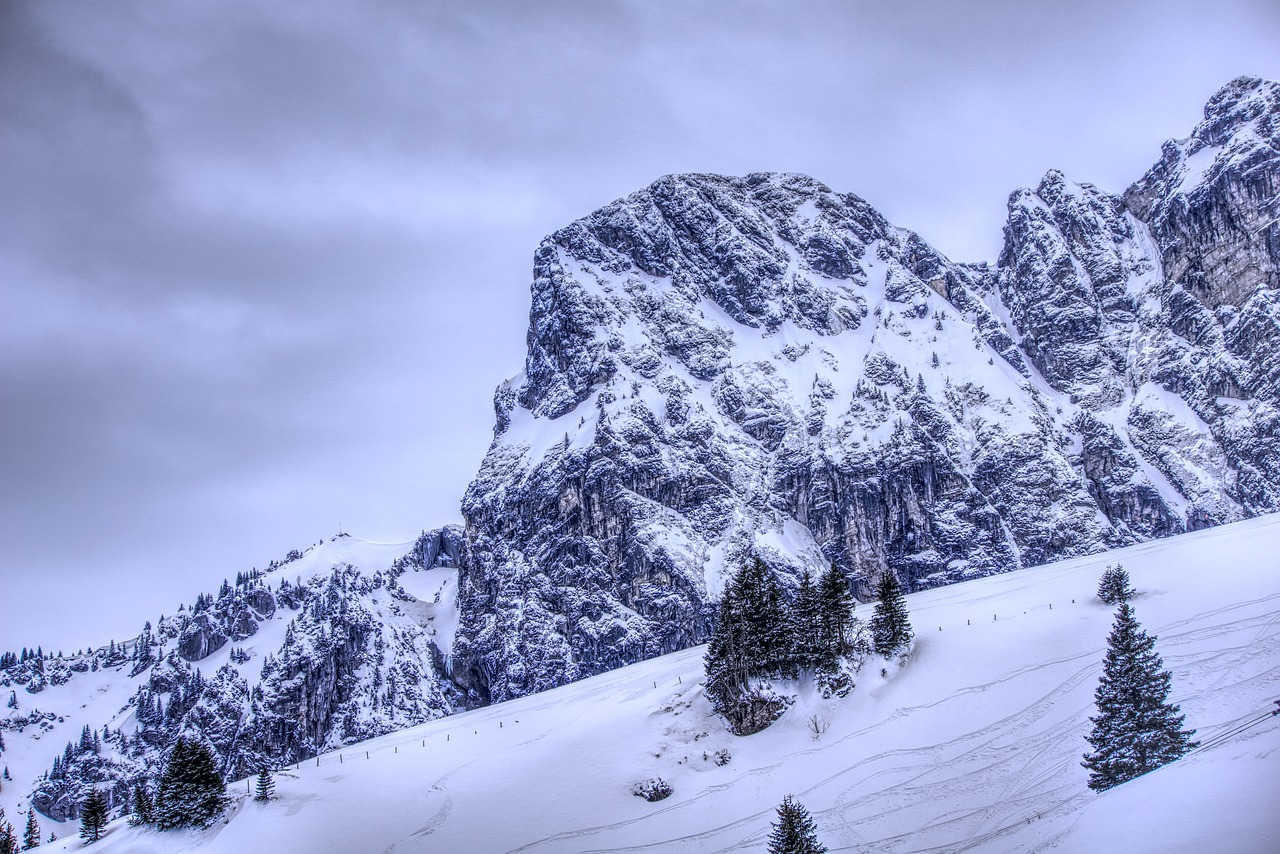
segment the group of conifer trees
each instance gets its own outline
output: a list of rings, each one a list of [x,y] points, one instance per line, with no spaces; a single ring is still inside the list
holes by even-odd
[[[841,658],[874,652],[888,656],[909,645],[912,633],[902,590],[892,569],[884,571],[878,590],[880,596],[869,634],[854,616],[855,601],[846,575],[834,564],[815,581],[806,570],[793,597],[789,602],[780,583],[762,560],[756,557],[734,576],[724,592],[704,662],[706,673],[706,694],[715,710],[731,719],[749,691],[752,678],[794,678],[802,671],[831,672],[839,669]]]
[[[0,854],[16,854],[20,851],[29,851],[41,845],[41,833],[34,808],[28,810],[25,828],[20,839],[13,825],[5,820],[4,810],[0,806]],[[57,834],[51,834],[49,842],[57,841]]]
[[[223,780],[217,769],[216,759],[210,747],[201,741],[179,737],[172,750],[152,798],[143,786],[135,791],[133,820],[138,824],[150,824],[161,830],[190,826],[206,826],[222,813],[228,803]]]
[[[215,755],[204,742],[180,737],[171,752],[154,794],[145,783],[136,783],[132,795],[132,810],[129,821],[133,826],[144,825],[163,830],[185,827],[204,827],[213,822],[225,809],[229,802],[222,777],[217,771]],[[97,841],[109,820],[109,804],[100,790],[93,789],[81,807],[81,837],[90,842]],[[274,781],[270,770],[264,766],[257,779],[256,801],[265,802],[274,799]],[[0,854],[8,854],[1,845]]]
[[[1129,602],[1135,595],[1127,573],[1121,566],[1108,567],[1100,582],[1097,596],[1104,602],[1118,606],[1095,698],[1098,714],[1090,719],[1094,727],[1086,738],[1093,750],[1085,756],[1082,765],[1091,772],[1087,785],[1098,792],[1109,789],[1176,760],[1199,745],[1190,739],[1196,731],[1182,729],[1185,718],[1177,705],[1167,702],[1173,678],[1154,649],[1156,638],[1142,629]],[[804,806],[788,795],[777,809],[778,817],[768,841],[770,854],[820,854],[829,850],[818,841],[815,823]],[[891,628],[899,623],[893,618],[882,624],[886,643],[893,637]],[[898,598],[882,588],[882,602]]]

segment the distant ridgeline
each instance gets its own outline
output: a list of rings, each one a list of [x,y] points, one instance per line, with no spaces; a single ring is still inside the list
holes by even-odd
[[[8,743],[0,748],[0,763],[29,774],[0,784],[0,799],[16,815],[18,799],[27,796],[38,811],[57,820],[76,818],[92,787],[104,790],[113,814],[123,811],[137,783],[153,783],[169,750],[182,735],[197,737],[211,745],[226,779],[237,779],[315,755],[328,748],[390,732],[448,714],[457,708],[457,692],[444,676],[444,658],[435,638],[435,603],[422,603],[401,587],[402,577],[440,569],[441,589],[455,582],[461,530],[448,527],[424,533],[406,554],[393,558],[396,547],[367,547],[343,535],[237,577],[235,585],[225,580],[217,596],[200,594],[193,605],[145,625],[138,637],[68,656],[27,652],[7,655],[0,682],[10,700],[0,719],[0,735],[8,733]],[[103,719],[83,723],[81,705],[96,694]],[[64,729],[69,733],[61,754],[52,754],[50,741]],[[446,612],[454,612],[453,593],[446,590]],[[24,735],[42,738],[33,744]]]
[[[473,706],[513,698],[707,640],[728,578],[759,557],[791,597],[802,575],[836,566],[864,601],[888,572],[912,591],[1280,510],[1280,85],[1242,77],[1215,94],[1188,139],[1166,143],[1155,166],[1119,196],[1050,171],[1037,188],[1012,193],[1003,249],[995,264],[955,263],[857,198],[800,175],[671,175],[552,234],[536,250],[525,370],[497,389],[495,438],[461,505],[466,525],[426,532],[406,554],[341,536],[237,579],[125,641],[69,657],[29,651],[4,656],[0,761],[18,772],[0,790],[11,815],[26,795],[46,816],[73,817],[90,784],[107,788],[115,811],[182,733],[208,741],[229,779]]]

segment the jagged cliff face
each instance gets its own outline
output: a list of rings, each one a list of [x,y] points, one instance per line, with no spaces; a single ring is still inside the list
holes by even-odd
[[[146,626],[136,639],[65,658],[49,656],[0,671],[0,687],[15,698],[0,722],[0,764],[45,772],[36,779],[3,784],[11,809],[27,792],[37,810],[59,820],[76,817],[90,786],[106,792],[115,808],[123,805],[134,783],[158,776],[167,752],[179,734],[205,740],[213,749],[227,780],[254,774],[265,764],[279,767],[322,752],[449,714],[459,707],[461,697],[444,670],[456,620],[457,565],[462,529],[452,526],[423,534],[410,548],[372,544],[340,536],[224,585],[218,596],[201,595],[194,605]],[[81,726],[88,726],[92,738],[82,739]]]
[[[759,553],[785,576],[834,560],[867,592],[880,572],[896,571],[911,588],[932,586],[1280,509],[1277,396],[1276,85],[1240,79],[1214,98],[1190,141],[1168,144],[1161,162],[1121,198],[1050,172],[1037,189],[1013,193],[1003,253],[995,267],[952,263],[915,235],[888,223],[864,201],[798,175],[670,176],[548,237],[536,252],[526,371],[498,389],[496,439],[463,502],[466,530],[454,675],[478,699],[506,699],[701,641],[724,575]]]

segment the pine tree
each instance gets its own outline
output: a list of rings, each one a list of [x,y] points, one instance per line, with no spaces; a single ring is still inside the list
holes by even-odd
[[[1178,707],[1167,702],[1172,680],[1154,646],[1156,638],[1147,634],[1140,626],[1130,605],[1121,601],[1110,635],[1101,678],[1095,694],[1098,715],[1090,718],[1094,730],[1085,738],[1094,750],[1085,755],[1082,765],[1091,772],[1088,784],[1094,790],[1101,791],[1120,784],[1177,759],[1196,746],[1190,739],[1196,730],[1181,730],[1185,718]]]
[[[102,792],[95,788],[90,793],[81,808],[81,822],[80,837],[91,842],[98,841],[108,821],[108,805],[105,797]]]
[[[747,694],[751,677],[769,674],[782,675],[794,669],[791,653],[790,623],[783,609],[781,587],[763,562],[757,558],[737,573],[726,588],[718,610],[717,619],[704,660],[706,676],[706,695],[717,712],[729,716]]]
[[[824,659],[826,650],[823,642],[821,612],[818,588],[814,586],[809,572],[805,570],[802,575],[796,595],[788,614],[791,639],[791,656],[798,668],[816,668]]]
[[[871,624],[874,646],[877,653],[886,657],[907,646],[913,637],[904,595],[896,574],[892,569],[886,568],[882,574],[877,588],[878,598]]]
[[[4,811],[0,807],[0,854],[17,854],[18,850],[18,843],[14,828],[12,824],[4,821]]]
[[[23,843],[22,850],[27,851],[39,847],[41,843],[40,833],[40,829],[35,817],[35,809],[28,809],[28,818],[23,838]]]
[[[129,819],[130,826],[151,825],[155,820],[153,805],[150,793],[145,783],[139,782],[134,786],[132,812]]]
[[[845,573],[833,563],[820,579],[818,589],[819,611],[819,636],[823,651],[822,664],[832,665],[838,657],[848,654],[851,650],[851,632],[854,621],[855,602]]]
[[[787,795],[777,810],[779,820],[772,825],[772,832],[768,841],[770,854],[825,854],[829,850],[818,841],[815,823],[804,806]]]
[[[1099,598],[1106,604],[1115,605],[1123,601],[1127,601],[1133,597],[1136,591],[1131,587],[1128,573],[1118,564],[1114,568],[1109,565],[1101,576],[1097,593]]]
[[[223,781],[217,771],[215,758],[210,748],[202,742],[179,737],[171,753],[157,788],[153,809],[156,826],[162,830],[185,826],[205,826],[213,821],[225,808],[228,802]]]
[[[743,622],[745,629],[744,640],[749,669],[755,674],[779,672],[789,666],[788,624],[783,607],[783,593],[775,577],[764,562],[758,556],[740,572],[734,581],[737,618]]]
[[[746,627],[741,617],[733,583],[725,591],[717,610],[717,618],[704,659],[706,695],[714,710],[721,714],[728,714],[746,692],[751,673],[746,652]]]
[[[264,765],[258,775],[254,800],[260,802],[267,802],[273,799],[275,794],[274,781],[268,766]]]

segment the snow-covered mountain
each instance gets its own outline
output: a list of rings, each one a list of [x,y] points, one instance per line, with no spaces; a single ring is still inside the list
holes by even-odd
[[[921,852],[1052,852],[1056,854],[1219,852],[1271,854],[1279,849],[1280,717],[1268,716],[1280,686],[1280,594],[1275,583],[1275,555],[1280,548],[1280,514],[914,594],[907,600],[918,638],[910,661],[882,677],[878,666],[865,667],[852,694],[824,699],[808,685],[779,721],[756,736],[734,737],[711,711],[700,686],[703,646],[671,654],[534,696],[459,714],[324,755],[276,775],[277,802],[254,803],[240,782],[228,822],[204,831],[153,832],[116,822],[90,850],[104,854],[151,852],[468,852],[472,854],[602,852],[763,852],[777,805],[791,793],[814,814],[819,837],[832,851]],[[1139,592],[1132,605],[1173,675],[1173,695],[1206,748],[1101,795],[1088,789],[1081,757],[1114,611],[1093,596],[1104,565],[1122,562]],[[673,794],[655,804],[630,794],[634,784],[656,777],[668,782]],[[49,845],[41,851],[81,850],[74,840]],[[76,828],[43,823],[65,840]]]
[[[9,773],[0,780],[0,804],[11,818],[29,802],[47,818],[74,818],[92,785],[108,794],[113,809],[122,808],[134,783],[154,778],[178,735],[199,736],[213,747],[228,780],[256,772],[264,762],[278,766],[336,747],[438,718],[457,709],[460,696],[444,673],[456,622],[457,559],[462,531],[448,527],[424,533],[415,543],[377,544],[342,535],[290,554],[261,571],[251,569],[172,614],[147,623],[135,638],[69,654],[24,649],[16,665],[0,670],[0,739],[0,763]]]
[[[1161,160],[1122,196],[1053,173],[1010,197],[1004,249],[995,266],[954,263],[865,203],[801,175],[671,175],[549,236],[536,251],[526,370],[497,389],[495,440],[467,494],[455,676],[475,701],[507,700],[703,640],[724,576],[756,553],[785,575],[835,561],[867,592],[881,572],[894,571],[915,591],[1280,510],[1280,202],[1280,85],[1241,77],[1214,96],[1188,140],[1166,144]]]
[[[415,542],[383,546],[343,535],[239,576],[126,639],[65,656],[46,650],[0,669],[0,760],[0,802],[11,819],[30,802],[51,819],[72,817],[91,783],[107,790],[118,809],[132,782],[151,776],[179,733],[198,734],[213,746],[228,778],[240,778],[266,761],[281,765],[496,701],[508,700],[699,643],[707,635],[724,577],[757,554],[785,577],[835,561],[865,594],[886,570],[917,591],[1280,510],[1280,205],[1277,201],[1279,85],[1243,78],[1222,89],[1189,139],[1167,144],[1159,164],[1121,196],[1050,173],[1037,189],[1012,194],[1004,251],[995,265],[954,263],[856,198],[799,175],[670,176],[555,233],[537,250],[526,371],[498,389],[496,438],[463,501],[465,525],[427,532]],[[675,678],[696,679],[696,654],[687,654]]]

